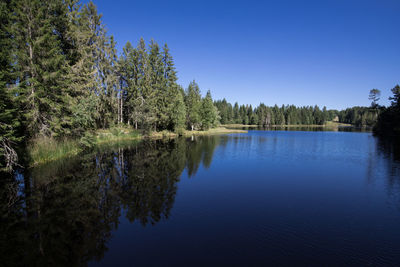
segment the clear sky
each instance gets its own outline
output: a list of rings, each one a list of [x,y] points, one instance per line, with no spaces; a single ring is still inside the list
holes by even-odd
[[[262,102],[268,105],[279,104],[316,105],[340,109],[357,105],[369,105],[368,94],[370,89],[375,88],[382,90],[381,104],[389,104],[390,88],[400,82],[400,0],[353,1],[349,0],[287,0],[261,1],[245,0],[241,1],[195,0],[176,1],[170,0],[133,1],[129,0],[94,0],[110,34],[114,35],[120,52],[129,39],[135,46],[141,36],[147,41],[152,38],[160,44],[168,43],[178,71],[179,83],[186,88],[189,82],[194,79],[198,82],[203,93],[210,89],[215,100],[225,98],[230,102],[257,105]]]

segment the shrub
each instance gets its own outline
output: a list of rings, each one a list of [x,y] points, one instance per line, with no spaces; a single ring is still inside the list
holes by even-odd
[[[90,150],[94,148],[96,141],[95,136],[93,134],[89,133],[85,133],[85,135],[81,137],[79,143],[81,147],[85,150]]]

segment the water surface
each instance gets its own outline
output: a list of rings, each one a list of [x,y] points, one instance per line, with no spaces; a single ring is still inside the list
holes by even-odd
[[[400,264],[400,166],[399,147],[389,142],[382,142],[367,132],[291,131],[250,131],[244,134],[182,138],[166,141],[146,141],[128,146],[104,148],[83,156],[54,163],[19,174],[16,179],[2,183],[1,261],[7,265],[67,266],[78,265],[101,266],[142,266],[267,265],[325,266],[338,265],[383,266]]]

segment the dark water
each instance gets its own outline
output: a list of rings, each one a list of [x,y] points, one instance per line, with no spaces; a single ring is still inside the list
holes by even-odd
[[[101,149],[91,154],[37,168],[9,180],[3,179],[1,184],[0,265],[45,266],[222,266],[284,266],[387,266],[400,264],[400,152],[398,144],[378,140],[369,133],[305,131],[250,131],[246,134],[179,139],[168,141],[147,141],[128,146]]]

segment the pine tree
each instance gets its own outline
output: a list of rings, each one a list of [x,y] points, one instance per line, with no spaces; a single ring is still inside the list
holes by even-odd
[[[399,108],[400,106],[400,86],[398,85],[395,86],[395,87],[391,89],[391,90],[393,94],[393,96],[388,98],[390,99],[388,100],[391,100],[391,104],[394,108],[395,107]]]
[[[18,0],[16,4],[13,29],[13,35],[15,39],[16,47],[18,91],[17,92],[25,120],[26,130],[29,136],[61,136],[66,133],[65,126],[69,112],[68,110],[69,106],[65,101],[67,92],[64,89],[68,87],[69,82],[68,77],[68,66],[66,61],[66,57],[63,53],[61,45],[61,39],[57,29],[60,27],[59,12],[64,4],[60,1],[54,0],[44,2],[37,0]]]
[[[237,102],[235,102],[233,109],[233,117],[234,123],[241,123],[240,121],[239,106]]]
[[[186,121],[188,126],[192,131],[197,127],[198,127],[201,122],[200,112],[201,104],[201,100],[200,89],[198,85],[195,81],[192,81],[189,85],[186,91],[185,96],[185,100],[187,115]]]
[[[183,96],[181,93],[177,83],[177,74],[174,65],[173,59],[169,51],[168,45],[166,43],[163,48],[162,55],[163,77],[163,89],[160,95],[163,98],[159,102],[160,106],[159,107],[160,112],[166,115],[160,117],[159,125],[161,129],[167,128],[171,130],[175,130],[175,132],[177,128],[185,128],[181,123],[181,119],[186,117],[186,108],[183,100]],[[175,114],[176,111],[179,114]],[[184,118],[182,123],[184,124]],[[178,104],[181,105],[179,108]]]
[[[137,62],[138,74],[138,82],[137,84],[139,92],[134,104],[135,109],[134,112],[136,120],[140,122],[142,129],[149,131],[154,127],[156,119],[156,112],[155,108],[156,92],[151,84],[155,81],[152,78],[152,70],[150,66],[149,59],[149,55],[147,54],[146,47],[144,40],[141,38],[138,45],[137,50],[138,64]]]
[[[81,8],[77,0],[67,1],[68,11],[69,25],[64,42],[68,42],[63,46],[70,48],[66,54],[70,67],[69,77],[71,82],[69,85],[69,104],[71,108],[71,120],[72,136],[81,136],[87,130],[96,128],[96,121],[100,121],[100,116],[97,112],[99,104],[99,99],[96,93],[99,86],[96,76],[97,72],[96,59],[99,41],[97,37],[100,26],[100,18],[93,3],[91,2]]]
[[[13,70],[12,63],[13,62],[12,55],[12,35],[11,33],[12,5],[11,1],[0,2],[0,171],[5,170],[10,171],[17,162],[18,160],[17,154],[15,150],[16,145],[22,140],[18,132],[20,125],[15,103],[10,93],[14,78],[12,74]]]
[[[165,113],[166,109],[166,102],[167,89],[164,85],[164,68],[161,54],[159,46],[154,40],[150,40],[148,60],[150,80],[150,84],[149,89],[153,97],[148,99],[151,103],[152,112],[155,118],[153,122],[154,124],[154,130],[157,130],[159,124],[162,124],[161,128],[167,124],[168,118]]]
[[[185,126],[186,114],[186,108],[184,100],[184,96],[182,92],[179,88],[175,87],[174,87],[170,90],[169,99],[170,104],[168,110],[168,111],[170,119],[170,125],[169,129],[170,129],[176,132],[180,132],[184,130]]]
[[[202,101],[202,105],[200,113],[201,113],[201,126],[203,130],[207,130],[211,128],[216,122],[217,118],[217,114],[216,109],[213,103],[210,91],[209,89],[204,99]]]
[[[117,112],[118,112],[118,123],[125,123],[124,113],[128,124],[130,124],[130,121],[135,119],[132,117],[132,112],[134,108],[133,105],[134,100],[137,96],[137,82],[138,78],[136,70],[137,59],[137,55],[136,51],[133,47],[129,41],[128,41],[123,48],[123,52],[118,61],[117,72],[118,72],[119,84],[118,100],[119,100]],[[137,122],[135,122],[136,128],[137,126]]]

